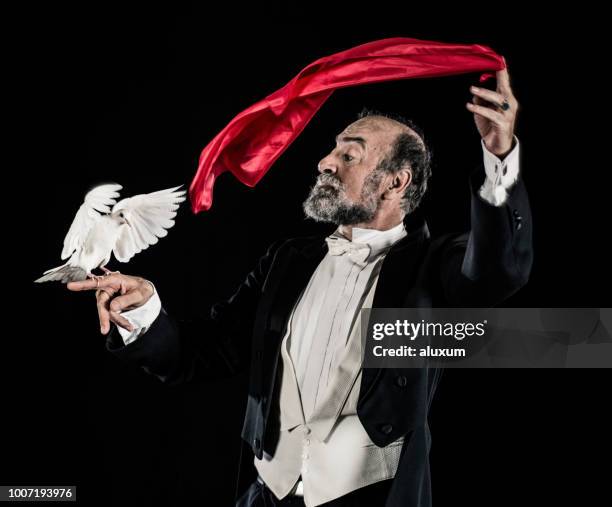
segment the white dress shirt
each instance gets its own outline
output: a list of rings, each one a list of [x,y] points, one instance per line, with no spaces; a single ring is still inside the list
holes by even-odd
[[[366,248],[346,255],[326,255],[317,268],[309,282],[293,316],[292,333],[290,339],[290,354],[295,366],[305,417],[309,419],[318,401],[329,387],[331,375],[339,366],[338,361],[342,356],[354,322],[358,317],[363,304],[363,300],[371,285],[377,278],[372,276],[375,268],[379,268],[378,258],[396,242],[407,234],[401,221],[397,226],[385,231],[352,227],[352,243],[361,244]],[[345,237],[337,230],[327,240],[329,244]]]

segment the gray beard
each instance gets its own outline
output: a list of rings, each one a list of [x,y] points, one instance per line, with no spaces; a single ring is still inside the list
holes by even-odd
[[[318,222],[332,223],[338,225],[353,225],[373,220],[379,205],[379,200],[377,192],[382,176],[381,171],[375,170],[365,179],[362,190],[360,202],[352,202],[347,198],[342,184],[335,177],[328,174],[321,175],[311,190],[309,195],[303,204],[303,209],[306,216]]]

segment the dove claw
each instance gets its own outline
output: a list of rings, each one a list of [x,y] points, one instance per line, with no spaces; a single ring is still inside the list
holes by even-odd
[[[100,269],[104,272],[104,276],[108,276],[112,274],[120,274],[120,271],[111,271],[104,267],[100,267]]]

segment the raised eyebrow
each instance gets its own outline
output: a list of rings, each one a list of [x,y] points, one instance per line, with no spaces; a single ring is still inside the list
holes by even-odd
[[[335,139],[336,143],[343,142],[355,142],[359,144],[365,149],[366,146],[366,142],[364,138],[360,137],[341,136],[337,136]]]

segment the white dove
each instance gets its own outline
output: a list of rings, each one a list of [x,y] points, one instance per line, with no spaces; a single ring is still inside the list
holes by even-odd
[[[116,184],[104,184],[94,188],[86,194],[84,202],[80,207],[65,238],[61,256],[62,260],[69,259],[65,264],[46,271],[35,283],[58,280],[64,283],[97,277],[91,272],[98,267],[107,274],[111,272],[105,268],[113,253],[118,261],[127,262],[136,254],[158,242],[158,238],[165,237],[173,224],[179,204],[185,200],[185,190],[176,191],[183,185],[147,194],[141,194],[115,202],[123,186]]]

